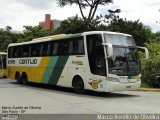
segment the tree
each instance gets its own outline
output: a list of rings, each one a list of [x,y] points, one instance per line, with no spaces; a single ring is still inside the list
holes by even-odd
[[[157,33],[153,33],[151,37],[152,42],[153,40],[156,41],[160,41],[160,32],[155,32]]]
[[[6,26],[6,30],[9,31],[13,28],[10,26]]]
[[[7,51],[7,48],[10,43],[24,42],[29,41],[35,38],[43,37],[45,36],[54,35],[54,30],[44,30],[39,26],[33,26],[35,27],[29,26],[24,26],[25,29],[23,33],[15,33],[8,31],[0,30],[0,51]]]
[[[55,32],[55,34],[60,34],[65,33],[63,34],[78,33],[88,31],[97,30],[99,22],[100,21],[98,21],[95,19],[90,22],[88,21],[82,21],[84,20],[80,18],[79,19],[77,15],[76,17],[70,18],[66,20],[62,21],[61,25]]]
[[[46,36],[53,35],[54,34],[54,30],[44,30],[39,26],[24,26],[25,29],[22,35],[19,37],[18,42],[24,42],[32,40],[32,39]]]
[[[134,21],[130,21],[129,19],[129,21],[125,19],[119,18],[115,18],[113,19],[112,19],[110,23],[106,28],[106,30],[112,31],[125,33],[130,34],[134,37],[136,44],[140,46],[144,46],[144,43],[149,42],[150,37],[152,33],[150,28],[143,25],[143,23],[142,23],[138,20]]]
[[[160,88],[160,48],[159,50],[160,46],[160,41],[152,40],[153,41],[147,44],[145,44],[146,46],[149,50],[150,54],[150,58],[144,63],[143,62],[144,66],[142,70],[143,72],[142,77],[142,81],[143,83],[147,83],[150,87],[159,88]]]
[[[12,43],[16,43],[20,35],[21,34],[13,33],[9,32],[11,31],[6,31],[0,30],[0,51],[7,51],[7,48],[8,44]]]
[[[109,4],[110,3],[112,3],[112,0],[56,0],[59,2],[57,2],[60,7],[63,7],[67,5],[71,5],[75,4],[78,5],[82,16],[83,20],[92,21],[94,17],[97,10],[98,6],[102,5],[105,6]],[[89,6],[89,12],[87,17],[85,16],[84,15],[83,9],[84,9],[88,8]]]

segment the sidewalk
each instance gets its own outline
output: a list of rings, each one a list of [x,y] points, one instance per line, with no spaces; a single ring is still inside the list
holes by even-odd
[[[160,88],[139,88],[138,91],[151,92],[160,92]]]

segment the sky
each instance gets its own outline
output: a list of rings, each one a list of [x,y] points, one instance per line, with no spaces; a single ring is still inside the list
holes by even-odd
[[[66,6],[62,8],[57,5],[56,0],[0,0],[0,6],[1,4],[0,11],[0,28],[4,28],[7,26],[11,26],[13,30],[17,30],[20,31],[24,29],[23,26],[28,25],[35,26],[39,24],[39,22],[44,21],[44,18],[45,14],[51,14],[52,19],[54,19],[63,20],[73,16],[77,15],[81,16],[80,13],[78,6],[75,5],[71,6]],[[160,22],[160,0],[113,0],[113,3],[109,4],[106,6],[102,6],[98,7],[98,9],[96,13],[97,14],[101,13],[106,14],[109,9],[115,10],[117,9],[121,9],[121,13],[119,13],[120,18],[125,18],[128,20],[140,20],[144,25],[149,26],[152,30],[154,32],[160,31],[160,23],[156,23],[158,21]],[[87,15],[88,11],[84,9],[84,13]]]

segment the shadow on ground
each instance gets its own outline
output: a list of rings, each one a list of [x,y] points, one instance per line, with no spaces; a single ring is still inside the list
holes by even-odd
[[[101,92],[97,92],[88,90],[87,89],[83,95],[77,94],[76,94],[72,88],[69,88],[57,86],[43,84],[31,83],[27,84],[29,85],[19,85],[20,87],[25,87],[38,90],[38,89],[41,90],[49,92],[55,92],[59,94],[69,94],[67,95],[71,94],[75,96],[81,96],[90,97],[94,97],[109,98],[123,98],[136,97],[140,97],[137,95],[132,94],[118,93],[111,93]],[[10,82],[8,83],[18,85],[17,83],[15,82]]]

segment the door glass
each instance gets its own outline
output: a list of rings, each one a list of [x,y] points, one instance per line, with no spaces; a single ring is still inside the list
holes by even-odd
[[[97,35],[88,35],[87,38],[87,45],[88,59],[91,73],[94,74],[99,75],[106,76],[106,67],[104,55],[104,50],[102,44],[102,36],[99,34],[95,34]]]

